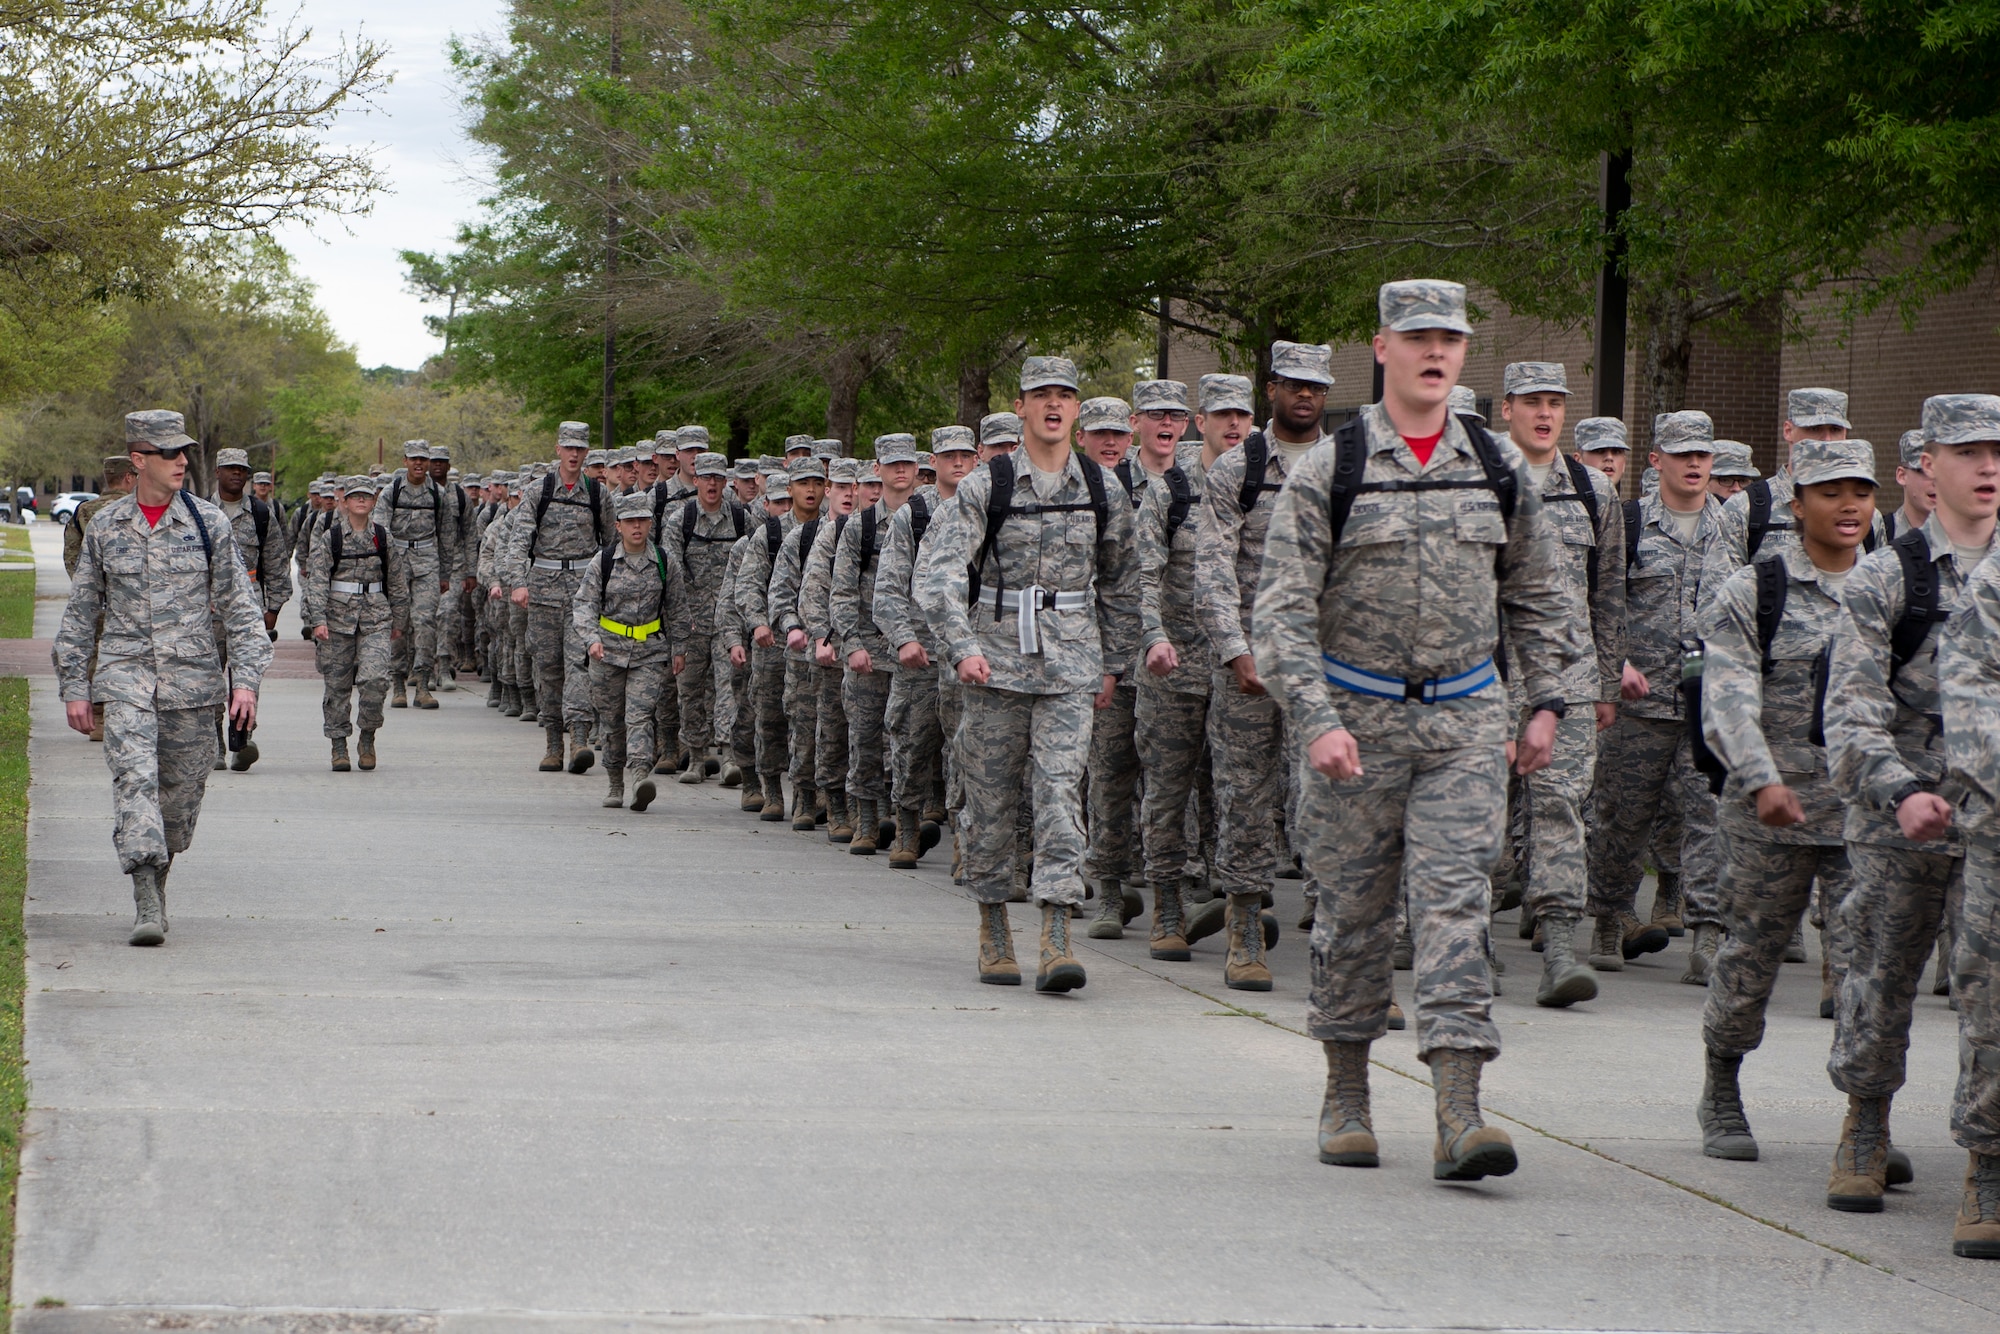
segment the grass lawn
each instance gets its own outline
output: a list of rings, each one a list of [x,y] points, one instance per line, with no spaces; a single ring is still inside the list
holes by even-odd
[[[33,557],[29,531],[27,525],[8,524],[0,524],[0,554]]]
[[[0,1295],[10,1291],[21,1127],[27,1099],[27,1077],[24,1069],[22,1007],[25,970],[25,935],[23,918],[26,878],[26,837],[29,716],[27,680],[19,677],[0,679]],[[11,1321],[0,1304],[0,1328]]]
[[[29,570],[0,571],[0,638],[32,638],[36,587],[34,571]]]

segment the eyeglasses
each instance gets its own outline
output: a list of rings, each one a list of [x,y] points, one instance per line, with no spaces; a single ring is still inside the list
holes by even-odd
[[[1138,415],[1143,419],[1151,421],[1172,421],[1185,422],[1189,417],[1189,413],[1185,410],[1171,409],[1150,409],[1140,411]]]
[[[128,449],[128,454],[138,454],[142,456],[157,456],[170,459],[177,459],[183,456],[186,447],[167,449]]]
[[[1276,387],[1283,392],[1319,396],[1325,396],[1329,390],[1329,386],[1322,383],[1280,377],[1275,380]]]

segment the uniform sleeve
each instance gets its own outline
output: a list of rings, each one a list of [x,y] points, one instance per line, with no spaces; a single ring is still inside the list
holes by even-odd
[[[737,604],[748,637],[758,628],[771,626],[769,606],[769,584],[772,571],[765,530],[759,526],[751,529],[746,538],[747,545],[737,571]]]
[[[212,604],[219,610],[228,644],[228,672],[233,689],[258,690],[272,657],[272,646],[263,621],[264,610],[246,573],[231,526],[218,510],[211,507],[205,517],[215,535],[215,551],[209,574]]]
[[[1212,648],[1218,669],[1251,651],[1241,620],[1241,592],[1235,574],[1244,516],[1239,504],[1243,464],[1241,447],[1224,454],[1209,468],[1198,518],[1194,600],[1195,615]]]
[[[1167,533],[1167,502],[1170,498],[1170,488],[1163,484],[1148,486],[1134,520],[1139,564],[1140,619],[1140,652],[1144,655],[1157,645],[1171,642],[1165,630],[1161,606],[1161,592],[1170,555]]]
[[[770,576],[766,600],[768,623],[781,641],[793,630],[805,628],[798,614],[798,594],[803,573],[800,558],[804,525],[797,525],[786,537]]]
[[[860,581],[861,540],[863,536],[861,514],[856,512],[840,532],[829,580],[828,621],[831,630],[830,641],[859,644],[862,616]]]
[[[1702,729],[1708,746],[1749,794],[1782,780],[1762,731],[1763,684],[1762,651],[1755,626],[1756,582],[1754,573],[1738,572],[1719,589],[1700,616],[1704,654],[1702,685]]]
[[[744,549],[750,538],[746,536],[737,540],[733,545],[725,566],[723,578],[716,593],[715,614],[716,632],[726,650],[732,647],[745,647],[744,630],[735,594],[735,584]]]
[[[307,566],[303,573],[304,586],[301,598],[301,612],[307,626],[313,628],[325,623],[324,608],[329,605],[332,570],[332,556],[329,544],[319,544],[309,548]],[[385,569],[385,592],[388,575]]]
[[[385,594],[389,600],[394,614],[407,618],[412,603],[411,586],[411,553],[390,541],[388,545],[388,558],[385,564]]]
[[[602,642],[601,628],[598,623],[601,605],[602,567],[604,553],[600,550],[584,569],[571,604],[571,617],[585,648]]]
[[[1747,563],[1747,498],[1740,492],[1723,505],[1716,532],[1698,556],[1700,572],[1699,603],[1704,606],[1715,596],[1733,574]]]
[[[916,618],[919,614],[911,597],[911,583],[914,567],[914,527],[912,506],[907,503],[891,517],[887,539],[878,561],[874,592],[874,613],[876,622],[893,650],[918,640]]]
[[[1120,489],[1107,486],[1111,500],[1096,551],[1096,599],[1103,674],[1124,678],[1131,672],[1141,630],[1139,556],[1134,538],[1132,505],[1120,502]],[[1162,486],[1148,486],[1148,492],[1160,491]],[[1117,480],[1106,471],[1107,484]]]
[[[1503,612],[1502,626],[1521,668],[1521,695],[1530,705],[1562,696],[1561,675],[1579,656],[1565,625],[1572,603],[1557,567],[1557,532],[1524,465],[1516,466],[1516,508],[1508,524],[1508,539],[1501,558],[1498,595]]]
[[[1325,681],[1319,635],[1319,598],[1331,568],[1333,547],[1326,477],[1331,462],[1308,455],[1274,498],[1254,612],[1256,670],[1305,745],[1345,725]],[[1211,552],[1204,533],[1198,559],[1197,579]],[[1218,490],[1211,470],[1208,494],[1214,496]],[[1209,510],[1204,506],[1202,524],[1210,523]]]
[[[799,619],[810,640],[824,641],[837,647],[842,641],[841,635],[831,622],[830,601],[834,578],[835,544],[830,540],[816,541],[801,578],[798,606]],[[857,526],[851,519],[845,529],[854,531]]]
[[[934,521],[918,556],[914,585],[916,599],[951,666],[982,653],[967,608],[968,585],[967,566],[985,538],[985,515],[991,476],[983,467],[966,477],[956,492],[956,503]]]
[[[267,517],[259,561],[260,588],[262,595],[262,612],[275,614],[293,597],[294,589],[290,569],[289,553],[281,516],[267,507]]]
[[[100,535],[86,533],[81,545],[77,564],[72,576],[70,597],[50,652],[59,682],[60,696],[65,703],[90,699],[88,667],[95,650],[105,595]]]
[[[1899,708],[1887,681],[1893,628],[1903,611],[1900,564],[1892,554],[1886,564],[1869,557],[1860,562],[1845,584],[1844,595],[1850,626],[1848,633],[1835,637],[1826,698],[1824,723],[1830,771],[1844,798],[1887,813],[1892,794],[1919,778],[1902,760],[1891,729]]]
[[[498,563],[501,582],[509,592],[527,587],[529,582],[529,556],[534,528],[530,506],[534,503],[524,496],[522,505],[512,512],[508,524],[508,534]],[[541,483],[537,482],[534,489],[539,490]]]
[[[1626,657],[1625,553],[1624,508],[1608,480],[1593,470],[1588,475],[1598,497],[1599,523],[1593,555],[1596,591],[1591,600],[1591,626],[1596,659],[1600,702],[1617,702],[1621,697],[1622,668]]]
[[[1983,798],[1988,814],[2000,799],[2000,582],[1993,577],[2000,568],[1990,559],[1977,568],[1966,589],[1963,603],[1946,624],[1939,649],[1939,681],[1949,775]]]
[[[63,560],[66,573],[73,578],[78,567],[82,552],[83,535],[89,516],[84,515],[80,506],[78,512],[72,515],[71,522],[64,527],[63,540]]]

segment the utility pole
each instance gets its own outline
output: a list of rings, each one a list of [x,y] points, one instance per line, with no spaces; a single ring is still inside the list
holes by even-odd
[[[607,147],[607,211],[605,253],[605,310],[600,448],[612,448],[614,441],[617,333],[616,328],[616,295],[620,226],[617,197],[620,183],[616,159],[616,146]],[[610,33],[609,72],[614,82],[622,76],[620,8],[618,0],[609,0]]]

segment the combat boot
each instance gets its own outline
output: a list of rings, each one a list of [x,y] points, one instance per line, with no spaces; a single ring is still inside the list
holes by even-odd
[[[1122,924],[1127,925],[1144,913],[1144,901],[1138,890],[1121,880],[1113,878],[1104,882],[1106,895],[1119,901],[1122,906],[1121,910]]]
[[[782,776],[778,774],[760,775],[763,787],[764,800],[759,817],[761,821],[775,823],[782,822],[786,819]]]
[[[983,903],[979,905],[980,919],[978,963],[978,979],[983,984],[1019,986],[1021,975],[1015,956],[1006,905],[1002,903]]]
[[[1685,936],[1684,911],[1684,895],[1677,871],[1659,873],[1650,916],[1650,923],[1665,930],[1670,937],[1677,938]]]
[[[851,840],[854,829],[851,807],[844,788],[829,788],[826,792],[829,812],[826,831],[828,843],[839,845],[847,844]]]
[[[1595,917],[1592,939],[1587,958],[1590,967],[1598,971],[1616,972],[1623,970],[1625,958],[1623,951],[1623,934],[1618,915],[1607,913]]]
[[[761,813],[764,803],[764,797],[760,785],[754,781],[742,783],[739,805],[740,810],[754,814]]]
[[[1189,945],[1216,934],[1226,926],[1228,910],[1228,895],[1214,897],[1197,905],[1187,913],[1183,935]]]
[[[359,768],[364,771],[372,771],[376,766],[375,734],[373,730],[364,729],[359,732],[357,757]]]
[[[1720,928],[1712,924],[1704,924],[1693,927],[1693,941],[1686,970],[1680,980],[1687,985],[1708,986],[1720,940]]]
[[[545,730],[547,741],[547,748],[544,756],[538,767],[540,772],[561,772],[564,766],[563,759],[563,729],[561,723],[549,724]]]
[[[739,787],[743,781],[743,770],[741,766],[730,760],[722,765],[720,777],[720,786],[727,789]]]
[[[629,808],[636,813],[643,813],[657,797],[657,786],[646,769],[634,768],[629,771],[628,778],[633,794]]]
[[[1042,924],[1040,947],[1040,962],[1035,987],[1038,992],[1066,992],[1084,987],[1086,980],[1084,969],[1071,953],[1069,905],[1046,903],[1041,904]]]
[[[622,769],[607,767],[608,790],[602,803],[603,807],[609,809],[622,808],[624,804],[624,774]]]
[[[344,737],[332,738],[331,745],[331,771],[336,772],[351,772],[347,743]]]
[[[166,933],[163,902],[158,883],[158,868],[148,865],[137,867],[131,874],[136,908],[135,923],[127,942],[135,946],[156,946],[163,943]]]
[[[1162,961],[1189,961],[1191,953],[1184,934],[1185,928],[1183,902],[1178,886],[1171,885],[1165,888],[1154,887],[1154,909],[1149,942],[1149,958]]]
[[[101,743],[104,739],[104,728],[105,706],[101,703],[93,703],[92,708],[92,727],[88,737],[92,741]]]
[[[1230,894],[1227,903],[1227,950],[1224,973],[1225,986],[1230,989],[1263,992],[1273,990],[1272,976],[1265,960],[1265,940],[1259,894]]]
[[[1757,1161],[1758,1147],[1748,1124],[1739,1086],[1740,1056],[1726,1056],[1705,1048],[1706,1078],[1697,1113],[1703,1136],[1703,1151],[1706,1156],[1735,1161]]]
[[[1983,1155],[1973,1151],[1970,1155],[1960,1208],[1953,1234],[1952,1253],[1958,1257],[2000,1260],[2000,1155]]]
[[[816,824],[814,808],[815,800],[814,789],[810,783],[795,782],[791,818],[791,828],[796,832],[811,832]]]
[[[1405,1014],[1398,1003],[1391,999],[1387,1010],[1386,1027],[1391,1031],[1402,1031],[1406,1029],[1407,1022]]]
[[[518,686],[508,685],[502,688],[502,702],[499,710],[504,717],[519,718],[523,712],[523,704],[521,691]]]
[[[1805,963],[1808,958],[1803,935],[1803,920],[1795,929],[1782,954],[1782,963]]]
[[[245,772],[261,757],[253,735],[246,737],[244,744],[231,758],[230,769],[235,772]]]
[[[408,708],[408,703],[407,695],[408,685],[407,677],[398,675],[393,677],[389,694],[389,708]]]
[[[485,701],[486,707],[499,709],[503,696],[504,688],[501,682],[497,678],[489,678],[491,682],[488,694]]]
[[[1296,926],[1299,931],[1309,933],[1313,928],[1316,916],[1317,899],[1309,895],[1303,898],[1303,905],[1301,915],[1297,921]]]
[[[574,775],[583,775],[594,765],[596,757],[591,745],[592,736],[588,727],[576,727],[571,729],[571,745],[568,766],[568,772]]]
[[[919,831],[922,822],[920,808],[906,807],[900,810],[897,823],[896,841],[890,856],[890,866],[894,869],[916,869],[920,860]]]
[[[1833,1156],[1826,1199],[1829,1208],[1845,1212],[1882,1212],[1887,1180],[1888,1121],[1889,1101],[1886,1097],[1866,1097],[1850,1094],[1840,1137]]]
[[[1369,1042],[1346,1042],[1326,1041],[1322,1043],[1327,1058],[1328,1072],[1324,1102],[1318,1129],[1318,1154],[1320,1162],[1331,1165],[1370,1168],[1379,1166],[1379,1146],[1373,1133],[1368,1082]]]
[[[847,848],[851,855],[874,856],[878,846],[879,824],[877,813],[877,803],[869,799],[850,799],[853,822],[853,831]]]
[[[694,753],[686,770],[679,775],[678,781],[685,785],[694,785],[703,783],[708,775],[706,751]]]
[[[1577,963],[1573,952],[1576,918],[1544,916],[1542,922],[1544,944],[1544,969],[1542,982],[1535,999],[1537,1005],[1549,1008],[1565,1008],[1575,1003],[1594,999],[1599,992],[1591,970]]]
[[[1399,911],[1396,926],[1396,932],[1392,946],[1392,970],[1397,971],[1409,971],[1413,969],[1414,949],[1407,914]]]
[[[436,688],[440,693],[456,691],[456,665],[449,658],[439,661],[434,670]]]
[[[1654,923],[1641,923],[1633,913],[1622,913],[1617,919],[1621,934],[1621,950],[1624,961],[1633,960],[1644,954],[1662,951],[1667,947],[1669,936],[1665,927]]]
[[[1837,998],[1837,992],[1831,971],[1830,952],[1827,948],[1826,933],[1822,930],[1822,961],[1818,1010],[1819,1016],[1823,1019],[1833,1019],[1835,1014]]]
[[[523,686],[518,689],[522,703],[522,722],[539,723],[538,694],[533,686]]]
[[[160,927],[163,934],[170,933],[170,922],[168,912],[168,881],[173,868],[174,854],[169,852],[167,864],[157,870],[156,878],[160,907]]]
[[[228,766],[228,752],[226,746],[226,736],[224,715],[218,711],[215,723],[216,748],[214,754],[212,769],[218,771],[225,770]]]
[[[1126,921],[1123,896],[1118,891],[1118,882],[1114,880],[1102,881],[1103,892],[1098,897],[1098,911],[1087,929],[1087,934],[1090,939],[1114,940],[1123,938],[1123,927]]]
[[[1503,1129],[1483,1125],[1478,1100],[1481,1072],[1487,1056],[1483,1052],[1441,1048],[1431,1051],[1429,1059],[1435,1087],[1438,1139],[1434,1154],[1434,1180],[1466,1181],[1511,1174],[1518,1164],[1511,1140]]]

